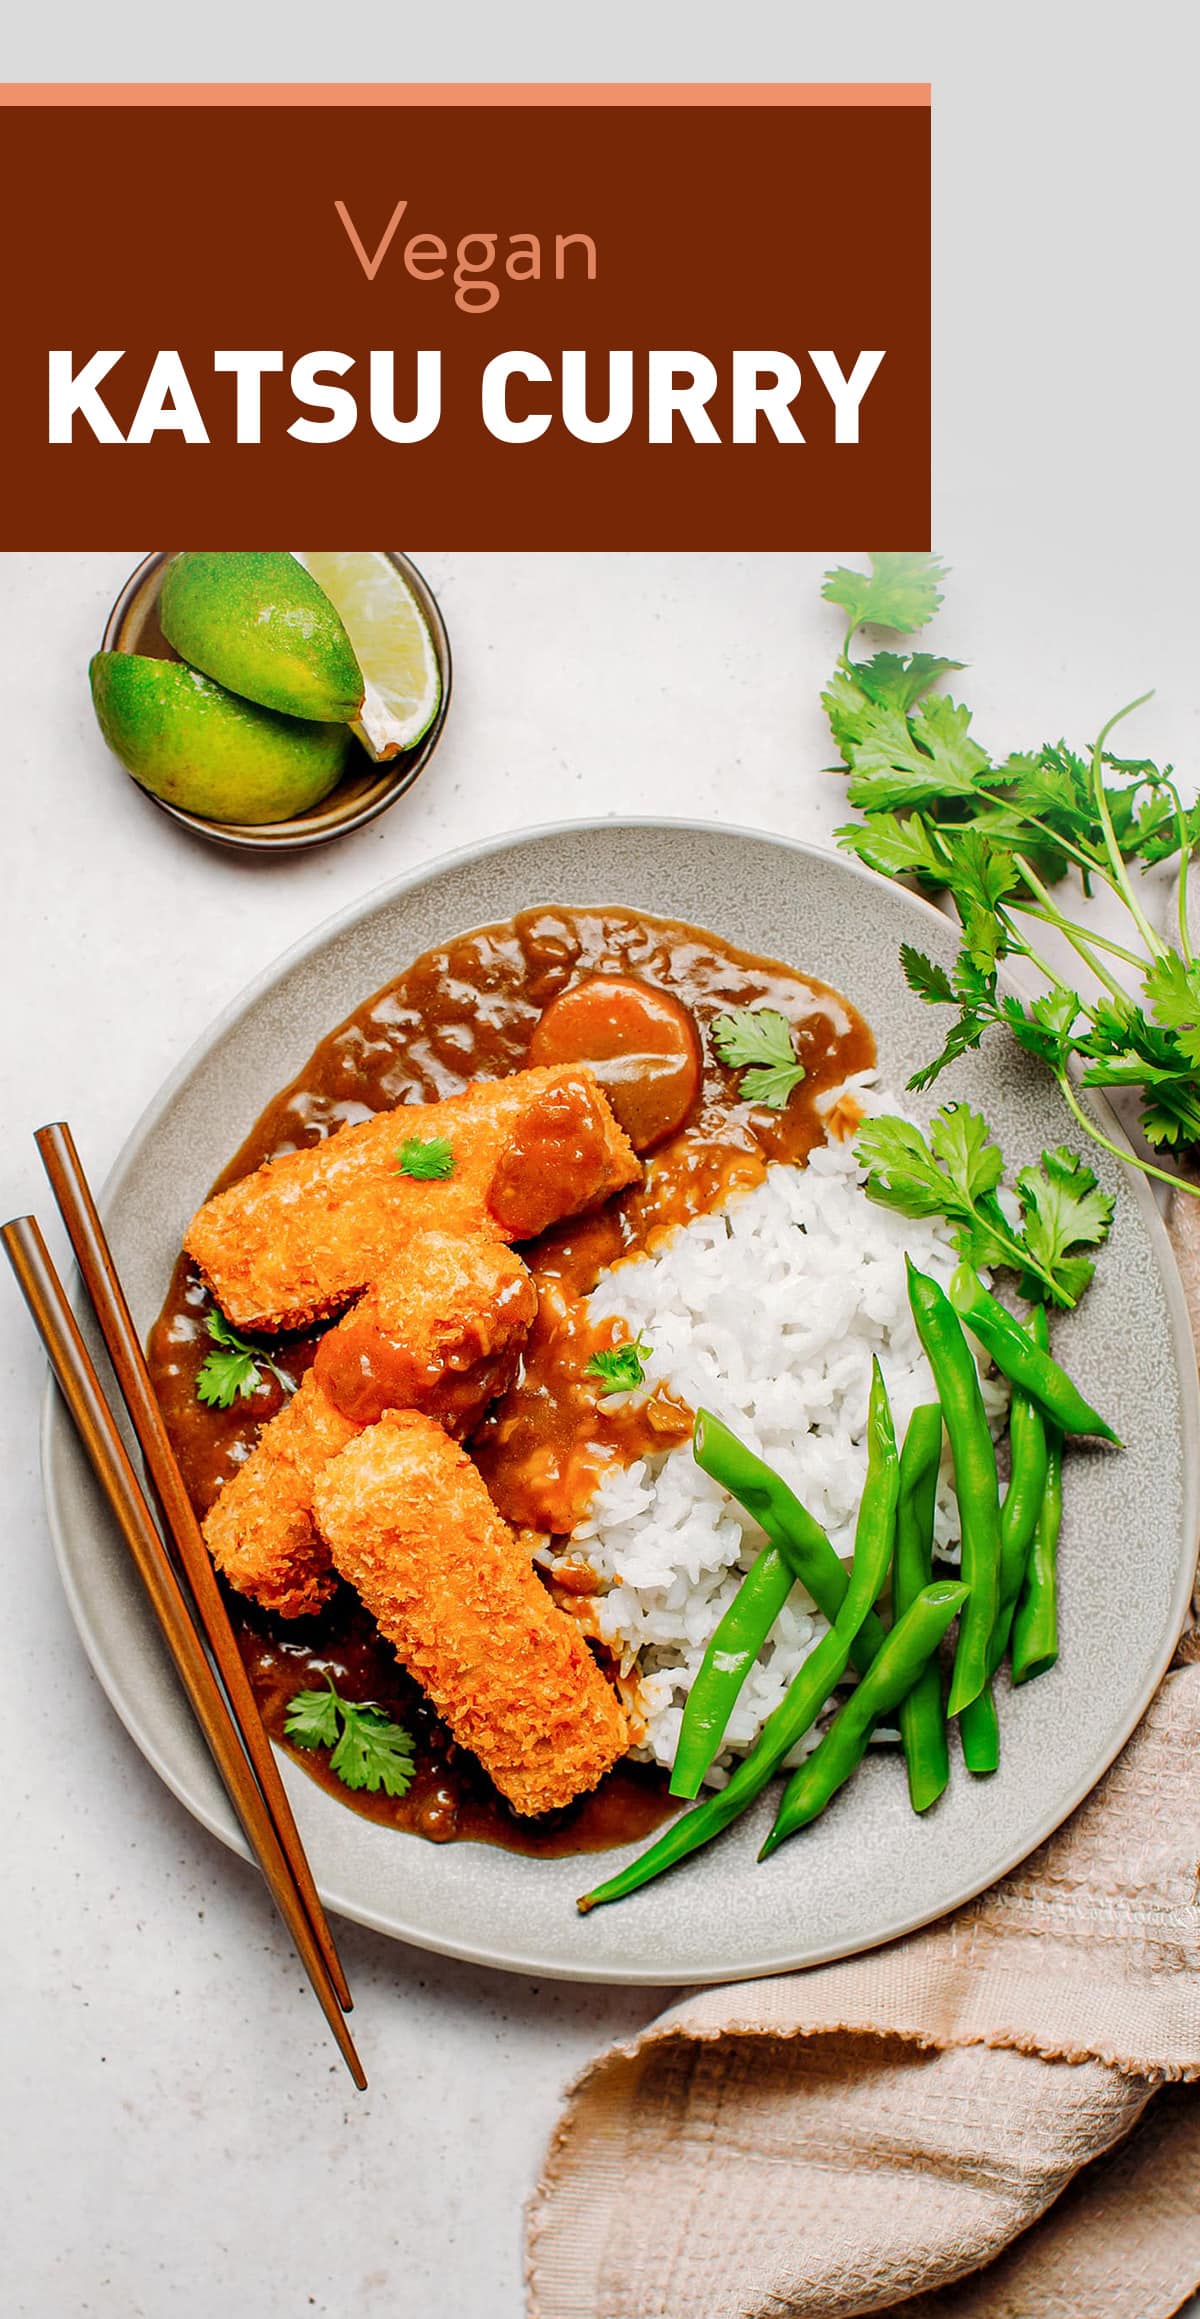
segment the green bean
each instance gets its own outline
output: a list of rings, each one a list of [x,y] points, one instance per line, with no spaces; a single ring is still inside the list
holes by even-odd
[[[958,1720],[964,1761],[969,1771],[976,1776],[988,1776],[997,1770],[1000,1758],[999,1721],[990,1677],[979,1694],[963,1708]]]
[[[1046,1492],[1034,1536],[1023,1590],[1018,1602],[1012,1626],[1012,1666],[1014,1683],[1019,1685],[1043,1673],[1054,1665],[1058,1656],[1057,1589],[1057,1551],[1062,1509],[1062,1436],[1052,1429],[1049,1436]]]
[[[1014,1389],[1010,1418],[1011,1473],[1001,1508],[1001,1538],[998,1611],[989,1654],[989,1678],[995,1674],[1007,1650],[1014,1610],[1045,1493],[1047,1466],[1046,1428],[1040,1406],[1018,1388]],[[998,1720],[990,1680],[981,1693],[961,1712],[960,1730],[964,1759],[971,1773],[982,1777],[998,1769],[1000,1748]],[[1038,1306],[1031,1319],[1030,1334],[1043,1350],[1049,1338],[1045,1306]]]
[[[988,1678],[989,1650],[999,1599],[1000,1515],[996,1460],[975,1364],[960,1323],[942,1288],[908,1261],[909,1299],[919,1336],[934,1375],[953,1458],[962,1545],[962,1577],[969,1590],[959,1630],[948,1708],[949,1715],[957,1715],[982,1691]]]
[[[710,1411],[698,1410],[693,1433],[693,1454],[697,1463],[753,1516],[827,1620],[834,1623],[849,1584],[846,1571],[828,1537],[786,1483]],[[872,1611],[854,1642],[853,1662],[862,1669],[868,1665],[883,1639],[884,1627]]]
[[[984,1287],[970,1266],[963,1264],[956,1271],[950,1292],[954,1308],[1006,1377],[1039,1403],[1046,1417],[1065,1434],[1099,1436],[1118,1447],[1122,1446],[1116,1433],[1088,1403],[1068,1375],[1022,1324]]]
[[[774,1823],[758,1857],[765,1860],[791,1833],[815,1819],[863,1759],[875,1723],[896,1709],[929,1664],[954,1616],[967,1599],[968,1589],[963,1583],[942,1581],[923,1589],[886,1637],[879,1654],[832,1721],[817,1746],[792,1774]]]
[[[882,1377],[875,1363],[872,1385],[868,1474],[856,1527],[854,1557],[846,1590],[830,1630],[802,1664],[783,1700],[766,1721],[754,1747],[735,1767],[726,1786],[674,1820],[644,1853],[577,1902],[581,1914],[629,1895],[707,1843],[749,1807],[812,1724],[847,1669],[854,1639],[861,1631],[886,1580],[894,1541],[899,1464]]]
[[[720,1747],[737,1698],[793,1586],[793,1572],[777,1548],[767,1544],[744,1577],[711,1638],[687,1698],[671,1773],[670,1793],[679,1798],[694,1799]]]
[[[993,1671],[999,1666],[1007,1649],[1016,1603],[1021,1589],[1036,1529],[1045,1499],[1048,1471],[1047,1427],[1040,1405],[1019,1388],[1014,1390],[1010,1415],[1011,1473],[1001,1512],[1001,1553],[998,1615],[992,1654]],[[1048,1344],[1048,1320],[1044,1305],[1038,1305],[1031,1316],[1030,1335],[1040,1350]]]
[[[721,1468],[715,1479],[734,1472],[742,1488],[736,1493],[765,1527],[789,1532],[790,1556],[771,1539],[747,1573],[712,1636],[686,1702],[670,1780],[671,1795],[694,1800],[720,1748],[738,1696],[798,1576],[816,1601],[811,1575],[835,1614],[849,1581],[824,1530],[782,1481],[709,1412],[699,1411],[695,1423],[692,1449],[703,1471]],[[869,1664],[869,1644],[862,1657]]]
[[[913,1410],[902,1447],[892,1594],[895,1617],[900,1617],[932,1579],[933,1527],[943,1428],[940,1404],[924,1404]],[[934,1659],[900,1705],[899,1720],[912,1806],[919,1813],[929,1808],[945,1790],[950,1773],[940,1671]]]

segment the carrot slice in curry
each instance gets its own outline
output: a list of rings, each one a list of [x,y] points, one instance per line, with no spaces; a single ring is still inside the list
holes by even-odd
[[[617,1118],[638,1152],[650,1149],[682,1126],[697,1096],[701,1072],[701,1046],[693,1015],[672,993],[632,977],[592,975],[565,990],[544,1012],[534,1031],[528,1056],[532,1065],[584,1063],[592,1068]]]

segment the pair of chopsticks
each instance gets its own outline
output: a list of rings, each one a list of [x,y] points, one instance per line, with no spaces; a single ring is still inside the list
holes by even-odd
[[[169,1440],[128,1304],[68,1125],[60,1123],[40,1128],[35,1138],[144,1461],[168,1543],[164,1541],[128,1455],[58,1273],[32,1215],[6,1223],[0,1234],[72,1418],[138,1572],[202,1733],[277,1907],[298,1952],[348,2069],[360,2091],[367,2082],[343,2016],[353,2006],[350,1992],[199,1527]]]

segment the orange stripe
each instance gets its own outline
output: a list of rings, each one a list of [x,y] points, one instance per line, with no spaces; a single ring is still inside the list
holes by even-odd
[[[18,107],[437,107],[504,106],[549,107],[929,107],[931,87],[928,83],[798,84],[547,84],[150,84],[44,84],[32,83],[0,84],[0,104]]]

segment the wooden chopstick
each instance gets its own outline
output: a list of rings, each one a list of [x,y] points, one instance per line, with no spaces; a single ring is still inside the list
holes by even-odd
[[[137,1568],[193,1710],[276,1905],[290,1933],[355,2085],[365,2090],[366,2080],[321,1948],[294,1882],[291,1866],[192,1618],[190,1609],[127,1454],[69,1302],[35,1219],[28,1215],[3,1225],[0,1235],[87,1454]]]
[[[165,1526],[183,1569],[246,1750],[291,1867],[294,1880],[344,2011],[353,2008],[350,1992],[198,1522],[171,1445],[141,1345],[94,1200],[68,1124],[59,1121],[36,1130],[35,1139],[109,1355]]]

